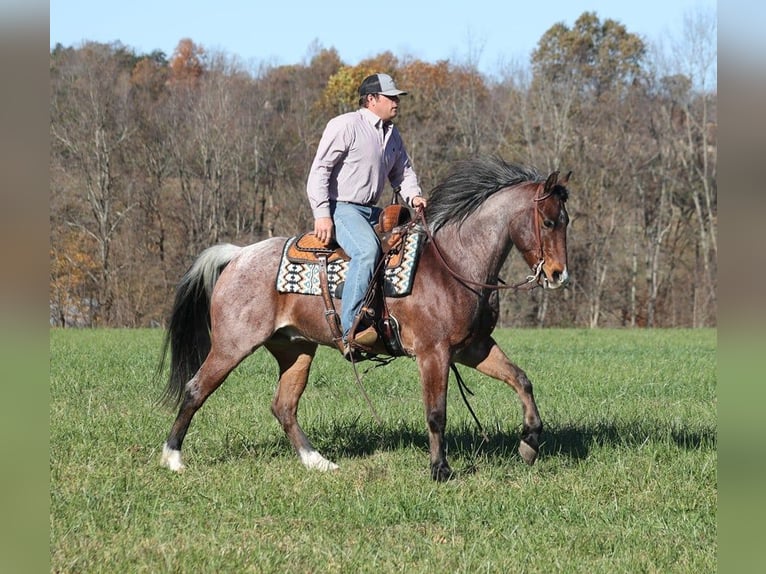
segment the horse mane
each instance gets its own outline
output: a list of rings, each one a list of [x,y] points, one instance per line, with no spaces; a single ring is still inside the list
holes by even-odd
[[[487,199],[501,189],[527,182],[542,183],[546,179],[534,168],[506,162],[501,157],[493,156],[491,157],[479,157],[457,162],[444,180],[433,188],[429,195],[426,210],[426,217],[434,233],[445,225],[455,222],[460,225]]]

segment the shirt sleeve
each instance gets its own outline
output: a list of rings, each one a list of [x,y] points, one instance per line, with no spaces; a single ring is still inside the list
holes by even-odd
[[[315,219],[322,217],[330,217],[330,180],[335,167],[347,153],[351,144],[350,135],[347,124],[336,117],[329,121],[320,140],[314,160],[310,169],[307,181],[307,192],[311,209]]]

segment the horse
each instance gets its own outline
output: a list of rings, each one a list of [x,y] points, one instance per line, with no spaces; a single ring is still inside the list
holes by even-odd
[[[523,421],[518,451],[525,463],[533,465],[538,456],[543,426],[533,394],[533,386],[525,372],[509,359],[492,337],[499,313],[499,290],[507,286],[497,275],[514,246],[534,273],[527,278],[534,287],[556,290],[568,284],[566,233],[569,220],[565,204],[570,173],[560,179],[558,170],[543,178],[535,168],[506,162],[498,157],[482,157],[456,162],[445,179],[430,191],[419,230],[426,233],[409,296],[385,299],[391,314],[398,319],[402,353],[416,359],[428,432],[431,479],[443,482],[453,476],[445,451],[446,405],[449,371],[458,362],[511,386],[521,401]],[[273,237],[242,247],[224,243],[209,247],[201,253],[178,283],[158,369],[163,370],[170,349],[170,372],[163,396],[166,402],[179,409],[162,449],[161,464],[175,472],[185,469],[180,450],[194,414],[240,362],[263,346],[278,362],[279,378],[270,408],[306,468],[328,471],[340,468],[316,450],[298,423],[297,410],[318,345],[335,346],[321,296],[277,292],[275,278],[287,237]]]

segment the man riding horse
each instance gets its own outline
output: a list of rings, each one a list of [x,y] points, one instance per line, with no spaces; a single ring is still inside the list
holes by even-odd
[[[359,109],[330,119],[323,133],[307,180],[307,191],[314,218],[314,233],[326,246],[334,238],[350,258],[345,284],[342,293],[342,308],[340,317],[345,355],[351,353],[351,342],[364,348],[373,347],[378,336],[374,326],[361,315],[363,302],[381,254],[381,246],[372,226],[378,222],[381,211],[376,205],[381,197],[387,178],[394,189],[398,188],[407,205],[417,209],[425,209],[427,201],[423,196],[417,178],[397,127],[391,122],[398,114],[399,97],[408,93],[398,89],[390,75],[379,73],[365,78],[359,88]]]

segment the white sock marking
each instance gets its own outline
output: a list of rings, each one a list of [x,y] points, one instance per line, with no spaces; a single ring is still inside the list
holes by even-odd
[[[331,471],[336,470],[340,467],[332,462],[326,459],[317,451],[313,449],[299,449],[299,453],[300,459],[306,468],[322,471]]]
[[[165,444],[163,448],[161,459],[161,464],[166,467],[175,472],[182,472],[185,468],[181,456],[181,451],[177,450],[171,449]]]

